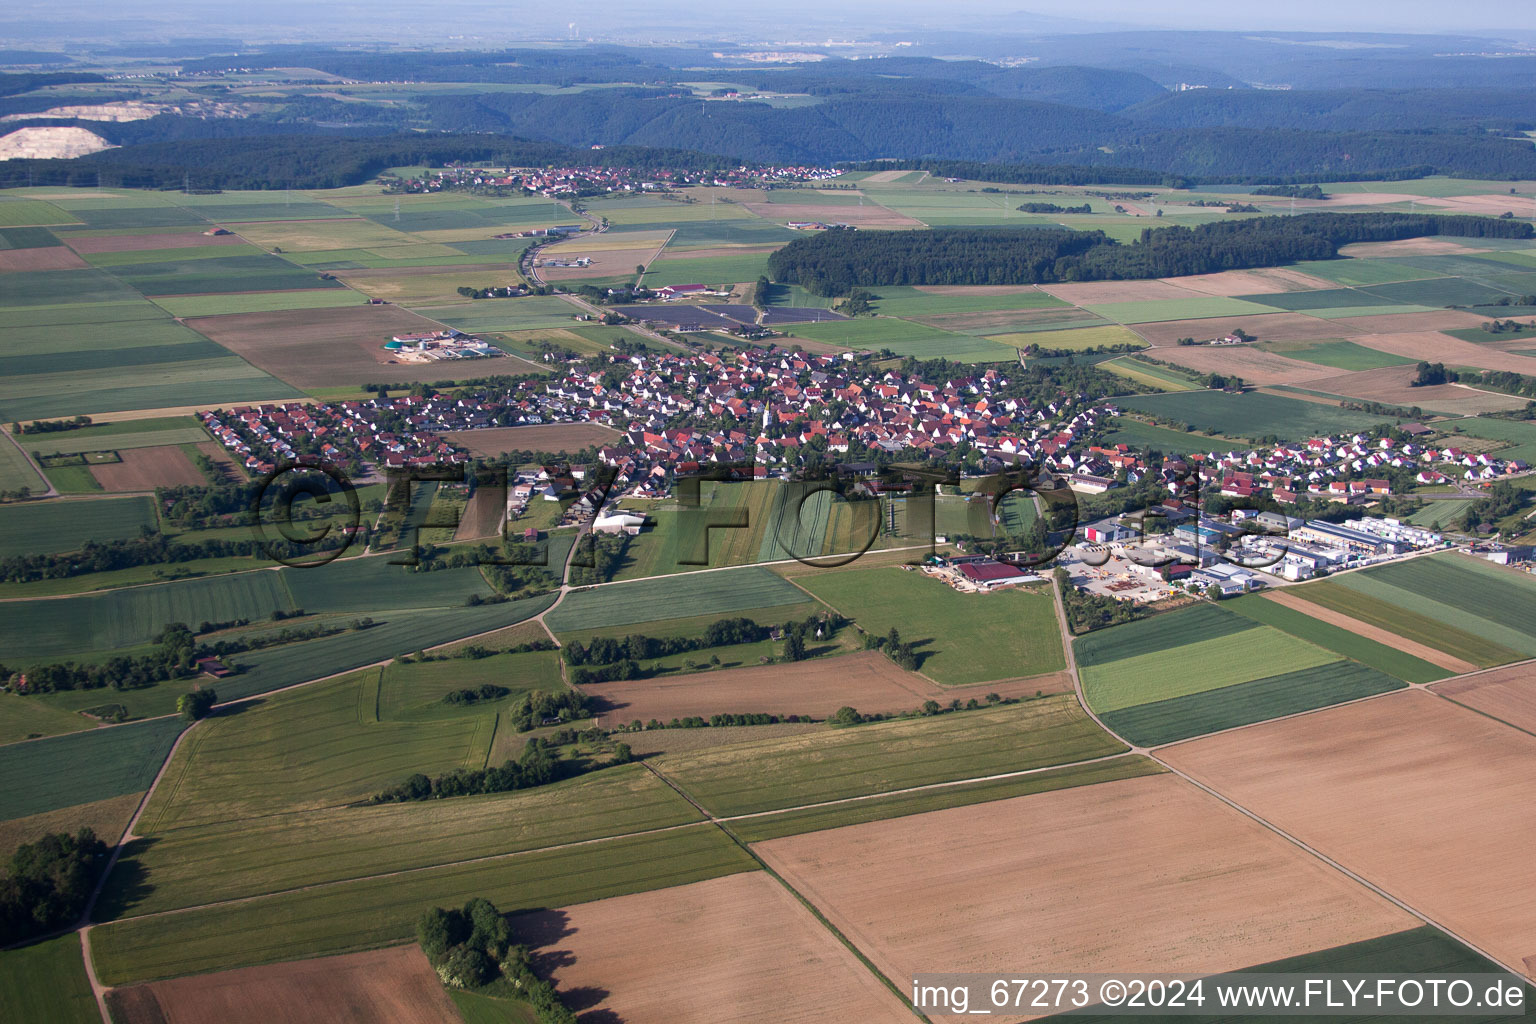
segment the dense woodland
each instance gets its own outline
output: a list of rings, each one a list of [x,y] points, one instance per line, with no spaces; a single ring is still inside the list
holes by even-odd
[[[20,846],[11,856],[6,874],[0,878],[0,947],[73,924],[83,912],[100,873],[108,862],[108,848],[88,827],[72,836],[66,833],[49,834],[33,843]]]
[[[1099,233],[1050,228],[942,228],[919,231],[875,232],[835,229],[795,240],[770,256],[769,271],[777,282],[801,285],[817,295],[841,295],[855,288],[907,285],[991,285],[1170,277],[1334,258],[1341,246],[1355,242],[1386,241],[1439,234],[1476,237],[1533,238],[1529,222],[1497,218],[1383,213],[1352,215],[1317,213],[1209,223],[1190,228],[1180,226],[1146,229],[1139,240],[1126,246]]]

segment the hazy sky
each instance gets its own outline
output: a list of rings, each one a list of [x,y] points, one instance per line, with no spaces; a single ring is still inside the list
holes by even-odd
[[[1141,0],[963,0],[942,4],[921,0],[776,0],[770,5],[723,5],[707,0],[656,0],[640,6],[609,0],[567,0],[557,5],[512,4],[502,0],[339,0],[317,5],[310,0],[27,0],[14,0],[0,8],[0,42],[53,38],[141,40],[173,36],[234,37],[255,41],[374,40],[439,43],[458,37],[471,46],[525,38],[565,38],[574,22],[578,37],[684,39],[737,38],[798,40],[866,38],[877,33],[952,30],[986,32],[1089,30],[1095,21],[1124,26],[1245,30],[1503,33],[1510,37],[1536,40],[1536,0],[1178,0],[1160,5]]]

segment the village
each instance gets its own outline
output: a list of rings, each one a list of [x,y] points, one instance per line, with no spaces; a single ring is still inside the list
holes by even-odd
[[[695,170],[682,168],[657,168],[641,169],[619,166],[592,165],[549,168],[503,168],[499,171],[473,167],[451,166],[392,181],[386,190],[410,194],[437,192],[453,188],[517,189],[551,198],[613,194],[659,193],[690,186],[762,188],[834,179],[843,173],[837,169],[811,165],[741,165],[732,169]]]

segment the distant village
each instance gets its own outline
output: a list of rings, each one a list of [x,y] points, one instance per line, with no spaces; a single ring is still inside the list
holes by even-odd
[[[553,168],[503,168],[499,170],[452,165],[416,176],[389,180],[385,191],[411,194],[436,192],[456,188],[518,189],[550,198],[563,198],[611,193],[620,194],[662,192],[693,186],[762,188],[834,179],[843,172],[832,168],[809,165],[744,165],[731,169],[696,170],[679,168],[637,168],[596,165]]]

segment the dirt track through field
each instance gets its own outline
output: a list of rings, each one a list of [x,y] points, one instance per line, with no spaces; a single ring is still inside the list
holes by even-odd
[[[776,881],[764,872],[754,871],[666,889],[587,903],[513,919],[514,932],[535,948],[535,956],[551,963],[553,977],[571,1009],[594,1020],[615,1020],[630,1024],[674,1024],[685,1021],[709,1021],[713,1024],[806,1024],[832,1019],[873,1024],[909,1024],[914,1019],[904,1005]]]
[[[1425,645],[1316,604],[1290,591],[1271,589],[1265,593],[1266,599],[1398,650],[1458,674],[1477,671],[1478,666]]]
[[[1028,972],[1038,970],[1195,972],[1229,970],[1397,931],[1417,924],[1411,916],[1175,776],[1161,774],[804,834],[757,844],[755,851],[811,901],[893,981],[904,986],[916,971]]]
[[[1536,849],[1536,804],[1529,799],[1530,781],[1536,771],[1536,738],[1423,690],[1411,689],[1356,703],[1160,748],[1159,758],[1245,808],[1505,963],[1517,967],[1536,955],[1536,890],[1529,885],[1531,849]]]
[[[1432,691],[1536,735],[1536,664],[1527,662],[1481,672],[1469,677],[1434,684],[1429,687]]]
[[[157,982],[114,992],[109,999],[121,1024],[307,1024],[321,1020],[330,1024],[460,1024],[460,1016],[419,946],[413,945],[346,955],[290,962]]]

